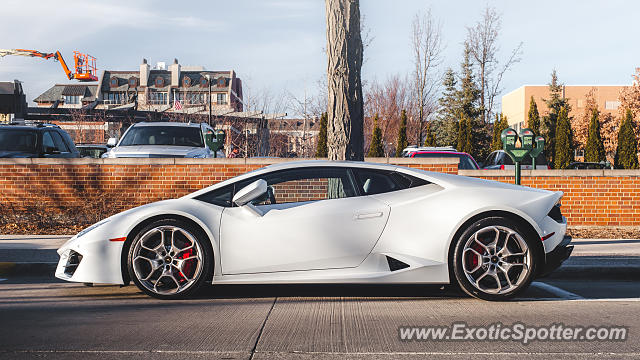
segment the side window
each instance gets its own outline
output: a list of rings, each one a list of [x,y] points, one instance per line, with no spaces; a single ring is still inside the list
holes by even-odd
[[[45,152],[48,152],[48,150],[55,150],[55,146],[53,138],[50,131],[45,131],[42,136],[43,136],[43,140],[42,141],[43,145],[43,149],[41,149]]]
[[[223,187],[198,196],[196,199],[202,201],[216,205],[224,207],[232,207],[232,198],[234,191],[234,183]]]
[[[343,198],[355,196],[355,190],[349,177],[346,169],[329,167],[327,168],[305,168],[286,170],[269,174],[265,178],[269,187],[269,193],[262,203],[265,204],[274,203],[288,203],[314,201]]]
[[[400,190],[404,188],[393,180],[391,171],[364,169],[353,169],[356,180],[356,184],[362,195],[370,195]]]
[[[67,148],[67,146],[58,132],[53,131],[51,133],[55,146],[58,151],[62,153],[67,153],[71,151]]]
[[[393,179],[402,189],[411,188],[424,185],[430,184],[429,181],[406,174],[398,172],[394,172],[390,174]]]
[[[490,154],[489,155],[485,161],[485,166],[493,165],[494,159],[495,161],[496,153],[494,152]]]
[[[74,152],[77,150],[73,141],[67,132],[58,132],[61,136],[63,140],[70,152]]]
[[[352,197],[356,195],[355,189],[351,179],[346,169],[334,167],[317,167],[315,168],[303,168],[283,170],[258,176],[236,183],[235,191],[237,192],[245,186],[259,179],[264,179],[267,183],[269,188],[267,194],[261,198],[253,201],[253,205],[263,205],[302,202],[314,201]]]

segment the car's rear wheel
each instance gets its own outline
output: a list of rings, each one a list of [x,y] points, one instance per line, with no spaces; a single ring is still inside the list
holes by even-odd
[[[210,245],[206,240],[206,236],[200,229],[180,220],[172,219],[164,219],[153,222],[141,230],[130,244],[128,258],[128,266],[130,277],[139,288],[148,295],[162,299],[173,299],[187,297],[194,294],[211,274],[211,263],[213,258]]]
[[[533,243],[534,237],[519,224],[510,219],[502,217],[491,217],[477,221],[467,228],[458,239],[454,254],[454,274],[461,288],[467,293],[475,297],[486,300],[505,300],[517,295],[529,286],[535,273],[537,264],[537,253]]]

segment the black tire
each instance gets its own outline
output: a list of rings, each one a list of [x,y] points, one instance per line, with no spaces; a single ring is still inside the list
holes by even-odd
[[[502,301],[515,297],[527,288],[534,278],[540,261],[539,246],[534,241],[540,241],[536,236],[517,222],[509,218],[497,216],[478,220],[473,223],[457,238],[453,256],[453,271],[458,284],[463,291],[472,296],[480,299],[492,301]],[[515,240],[508,240],[511,247],[518,246],[522,240],[526,245],[530,257],[522,256],[522,263],[527,262],[527,272],[522,274],[526,266],[516,265],[504,273],[498,264],[502,264],[502,253],[499,260],[497,255],[498,251],[494,251],[494,255],[489,255],[490,251],[483,247],[478,247],[478,252],[486,250],[487,257],[484,252],[478,257],[468,248],[466,256],[479,259],[471,265],[467,265],[468,272],[479,266],[476,271],[480,274],[476,280],[481,279],[478,286],[470,281],[464,267],[464,261],[469,261],[463,253],[470,238],[480,231],[482,237],[485,230],[488,238],[493,236],[487,229],[496,229],[496,233],[508,229],[520,236],[519,240],[516,236],[509,237]],[[482,282],[492,282],[496,283],[496,289],[481,289]],[[485,281],[482,277],[485,267],[489,270],[494,270],[495,276],[489,276]],[[505,261],[518,262],[518,255],[504,256]],[[502,292],[502,285],[513,287]],[[515,287],[511,283],[515,278]],[[492,259],[485,263],[485,258]],[[493,264],[494,259],[499,262]],[[468,276],[473,277],[474,272]]]
[[[176,219],[168,218],[154,221],[143,228],[137,233],[129,245],[127,260],[127,267],[129,276],[140,290],[146,294],[155,298],[167,300],[188,298],[197,293],[203,286],[206,281],[211,279],[213,270],[213,254],[211,245],[205,233],[199,228],[187,222]],[[166,262],[165,268],[147,271],[148,273],[168,269],[175,275],[172,279],[179,279],[190,283],[182,290],[178,291],[181,285],[174,281],[176,285],[176,293],[161,293],[148,288],[150,284],[145,280],[146,286],[143,283],[144,280],[139,279],[134,268],[134,257],[137,256],[136,251],[144,251],[150,254],[154,254],[146,250],[142,250],[137,246],[144,236],[159,228],[163,229],[170,228],[177,228],[185,231],[179,231],[179,235],[184,238],[175,240],[177,241],[192,240],[197,243],[191,251],[201,251],[201,259],[197,259],[198,263],[197,267],[191,279],[187,278],[182,269],[178,271],[176,265],[172,266],[176,260],[179,261],[178,256],[190,256],[185,254],[186,247],[181,251],[175,252],[176,259]],[[185,259],[184,262],[193,260]],[[165,264],[164,258],[161,262]],[[185,235],[186,234],[190,235],[190,238]],[[161,279],[157,278],[156,282]]]

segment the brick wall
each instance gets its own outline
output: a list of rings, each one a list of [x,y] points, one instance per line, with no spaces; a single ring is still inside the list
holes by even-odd
[[[66,211],[70,208],[84,208],[88,202],[103,202],[115,210],[122,210],[159,200],[179,197],[229,178],[275,163],[290,161],[286,159],[0,159],[0,206],[5,210],[22,210],[36,206],[48,206],[53,211]],[[457,173],[457,159],[383,159],[367,159],[381,164],[391,162],[439,172]]]
[[[640,170],[542,170],[528,171],[522,171],[522,185],[556,191],[563,191],[562,212],[569,220],[569,226],[640,226]],[[510,183],[514,182],[514,176],[504,176],[511,172],[499,170],[486,170],[480,171],[460,170],[460,175],[472,176],[492,180]]]
[[[102,209],[112,213],[157,200],[179,197],[231,177],[275,163],[291,160],[283,159],[0,159],[0,211],[19,211],[36,207],[45,208],[46,212],[95,211]],[[610,170],[550,170],[546,171],[523,171],[523,185],[564,191],[563,212],[569,219],[570,225],[599,226],[640,226],[640,171]],[[457,173],[457,159],[397,158],[383,159],[366,159],[372,162],[389,163],[440,172]],[[463,171],[459,174],[513,183],[513,178],[508,171]]]

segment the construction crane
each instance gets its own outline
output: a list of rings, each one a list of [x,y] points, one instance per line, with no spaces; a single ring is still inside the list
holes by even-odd
[[[20,49],[0,49],[0,57],[8,56],[9,55],[18,56],[37,57],[45,59],[54,59],[60,63],[66,75],[69,80],[77,80],[83,82],[97,81],[96,58],[87,54],[84,54],[74,50],[74,73],[69,69],[59,50],[54,53],[46,53],[34,50]]]

